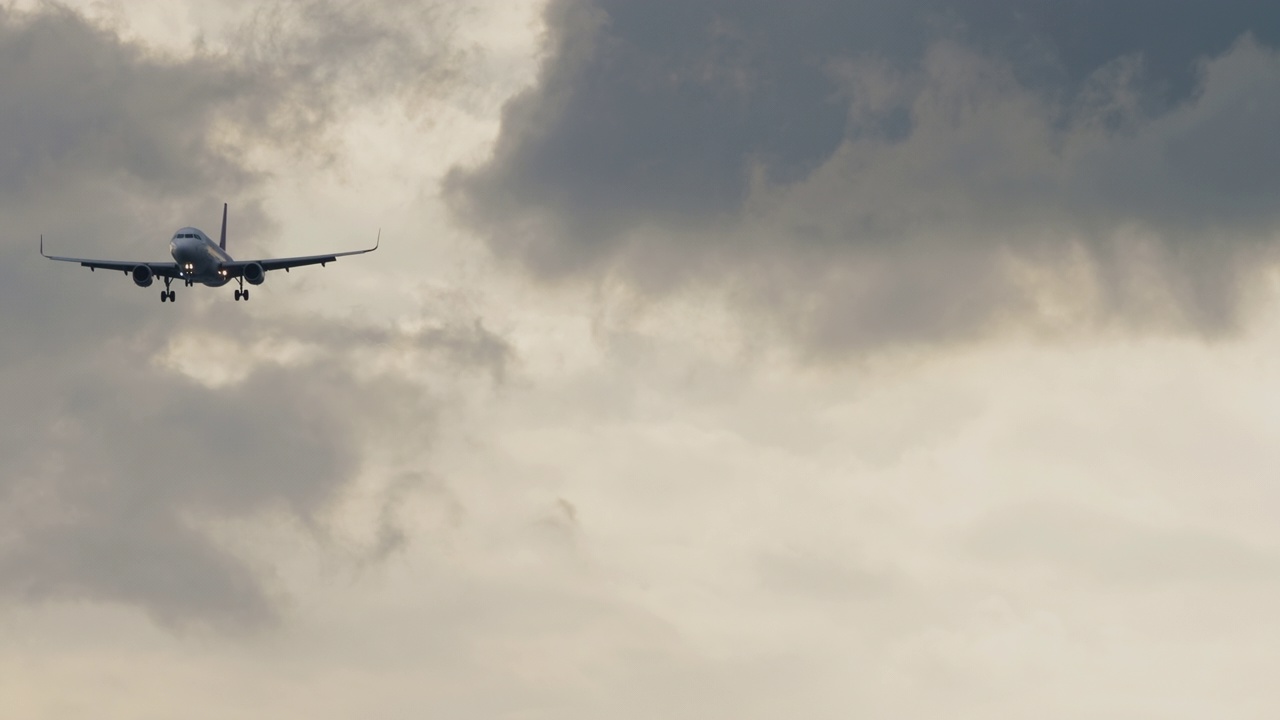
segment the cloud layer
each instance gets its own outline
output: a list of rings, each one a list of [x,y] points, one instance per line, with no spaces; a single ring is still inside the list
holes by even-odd
[[[997,2],[941,3],[665,3],[559,0],[547,8],[548,52],[537,86],[508,105],[493,157],[477,168],[455,170],[444,186],[460,215],[487,236],[495,253],[546,279],[615,277],[647,295],[709,285],[728,289],[745,309],[768,313],[809,352],[841,355],[889,346],[968,339],[1010,322],[1124,322],[1220,332],[1232,328],[1253,275],[1243,269],[1269,257],[1277,214],[1271,201],[1280,185],[1280,152],[1270,130],[1280,118],[1271,14],[1249,3],[1168,13],[1145,1],[1097,8]]]
[[[222,524],[275,518],[324,532],[325,513],[351,489],[367,465],[364,455],[387,422],[416,437],[417,452],[428,446],[439,403],[423,382],[368,370],[369,353],[409,354],[426,367],[501,377],[511,349],[473,317],[425,312],[412,333],[343,318],[328,321],[280,316],[230,318],[200,303],[199,293],[179,291],[182,302],[159,313],[154,290],[140,291],[116,273],[89,273],[38,258],[34,238],[42,230],[60,254],[158,258],[166,230],[215,213],[217,199],[253,198],[271,172],[260,159],[332,154],[330,131],[352,99],[385,102],[426,98],[450,76],[449,18],[429,4],[413,10],[315,2],[266,6],[234,34],[243,53],[221,53],[195,46],[187,56],[157,52],[69,9],[53,5],[28,13],[0,8],[0,148],[0,204],[8,229],[0,248],[0,390],[6,399],[0,421],[0,597],[27,601],[88,600],[139,606],[165,624],[257,628],[276,620],[280,592],[269,571],[215,543],[209,530]],[[237,358],[235,374],[205,358],[206,378],[164,361],[177,341],[194,327],[205,333],[204,353],[229,344],[223,365]],[[255,199],[245,201],[234,219],[241,237],[270,223]],[[303,348],[301,360],[255,350],[264,345]]]
[[[620,1],[419,5],[130,2],[115,26],[48,6],[0,22],[5,111],[0,148],[18,158],[0,188],[0,589],[0,717],[344,717],[781,718],[1267,717],[1275,706],[1280,581],[1277,312],[1233,343],[1142,337],[1122,325],[1228,330],[1270,254],[1268,123],[1278,25],[1246,3],[1170,8],[1153,3]],[[219,201],[231,200],[235,252],[342,248],[379,218],[383,249],[332,268],[271,276],[247,306],[223,290],[179,290],[173,305],[122,277],[42,260],[34,250],[39,231],[58,253],[161,258],[168,229],[189,223],[216,228]],[[451,164],[481,157],[498,131],[498,103],[519,89],[491,162],[455,174],[445,189],[483,238],[454,227],[436,189]],[[966,343],[1008,327],[1072,328],[1114,322],[1110,334]],[[821,368],[771,354],[779,334],[815,358],[862,361]],[[484,47],[459,81],[453,65],[472,38]],[[491,267],[483,241],[525,272]],[[551,22],[546,55],[536,53],[542,10]],[[163,118],[170,94],[189,101]]]

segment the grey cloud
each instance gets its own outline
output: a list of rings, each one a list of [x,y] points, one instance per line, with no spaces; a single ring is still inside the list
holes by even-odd
[[[444,344],[436,356],[431,333],[403,336],[355,324],[301,320],[250,324],[237,340],[248,346],[260,338],[307,344],[315,349],[314,359],[286,366],[260,362],[238,383],[208,387],[156,364],[170,333],[180,329],[161,321],[134,327],[120,321],[92,352],[76,347],[6,366],[0,374],[0,391],[7,400],[0,428],[0,597],[27,601],[84,599],[137,605],[165,624],[254,629],[277,620],[280,591],[264,571],[217,544],[201,528],[226,521],[289,521],[326,537],[326,514],[363,469],[368,443],[395,442],[397,456],[412,458],[430,448],[438,416],[447,405],[430,389],[385,372],[371,375],[360,367],[361,353],[404,342],[432,353],[441,369],[500,378],[506,353],[492,366],[464,335],[462,351]],[[361,563],[383,559],[409,540],[391,505],[422,487],[454,516],[458,505],[427,469],[399,476],[387,488],[372,547],[353,558]],[[192,323],[211,333],[222,330],[213,311],[197,312],[173,323]],[[33,327],[17,338],[41,346],[41,332]],[[507,348],[499,337],[481,335],[479,345]]]
[[[121,42],[112,32],[95,26],[68,9],[51,6],[40,12],[27,14],[0,8],[0,82],[5,88],[0,104],[3,123],[4,172],[0,174],[0,190],[10,195],[57,176],[90,169],[162,192],[171,181],[177,189],[219,183],[234,185],[247,179],[235,159],[216,152],[208,139],[218,106],[236,100],[239,84],[237,74],[214,57],[198,57],[186,62],[167,62],[150,56],[143,48]]]
[[[29,602],[42,602],[51,599],[66,601],[114,602],[145,607],[157,621],[171,627],[186,627],[197,621],[235,630],[257,629],[277,620],[277,599],[258,571],[214,546],[200,533],[173,517],[149,511],[131,512],[124,516],[108,515],[97,507],[81,509],[84,517],[67,523],[37,526],[21,522],[14,533],[20,537],[16,542],[0,544],[0,591],[11,598]]]
[[[1013,322],[1046,321],[1044,291],[1083,279],[1075,318],[1222,332],[1233,328],[1252,276],[1246,269],[1268,259],[1277,216],[1271,201],[1280,179],[1272,131],[1280,117],[1276,12],[1248,2],[1185,4],[1172,12],[1161,3],[918,2],[636,2],[632,0],[557,0],[547,8],[548,52],[537,86],[509,103],[493,157],[479,167],[451,172],[443,187],[460,217],[484,234],[495,253],[546,279],[615,277],[654,297],[695,284],[721,286],[748,311],[766,314],[814,355],[840,355],[893,345],[962,341]]]
[[[254,627],[273,621],[276,607],[270,582],[202,533],[201,523],[235,519],[292,518],[310,528],[323,528],[322,515],[360,471],[370,428],[412,420],[403,430],[417,434],[423,447],[430,439],[436,404],[415,386],[389,378],[358,379],[339,342],[325,346],[322,358],[299,367],[259,366],[242,382],[211,389],[151,363],[160,348],[119,326],[121,347],[47,359],[41,368],[3,374],[0,385],[10,404],[4,414],[4,441],[0,443],[0,491],[6,530],[0,545],[0,595],[28,599],[92,599],[138,604],[166,623]],[[274,337],[290,338],[290,327],[277,324]]]
[[[418,384],[357,369],[352,352],[384,336],[357,323],[240,319],[238,326],[192,302],[163,307],[121,277],[43,261],[36,252],[36,234],[43,230],[59,252],[152,258],[163,238],[138,236],[186,224],[216,208],[215,200],[254,196],[266,175],[249,161],[257,148],[287,140],[291,152],[331,152],[326,133],[349,99],[418,101],[447,79],[449,16],[367,4],[355,7],[310,2],[301,14],[260,15],[241,32],[242,53],[217,54],[197,46],[187,58],[157,54],[54,4],[27,13],[0,8],[0,210],[7,222],[0,249],[0,468],[0,599],[14,601],[81,600],[135,605],[167,625],[251,629],[270,625],[279,615],[281,594],[268,569],[220,545],[207,529],[235,522],[291,522],[324,533],[323,516],[364,467],[369,439],[389,425],[407,438],[406,452],[428,446],[441,402]],[[316,356],[297,368],[260,362],[240,381],[214,389],[158,364],[173,335],[195,326],[233,341],[239,335],[310,343]],[[478,372],[500,376],[511,356],[506,343],[474,320],[449,315],[405,341],[430,350],[449,368],[472,362]],[[249,199],[235,220],[242,229],[271,220]],[[375,554],[394,550],[396,528],[384,517]],[[359,41],[339,42],[344,24],[365,28]],[[384,42],[372,36],[394,24],[398,31]],[[386,71],[391,65],[406,68],[393,78]]]
[[[264,5],[233,35],[236,45],[227,53],[217,53],[196,42],[189,57],[176,58],[151,52],[146,46],[122,41],[114,30],[96,25],[69,9],[52,4],[32,13],[0,8],[0,80],[6,89],[0,107],[6,122],[3,130],[5,170],[0,176],[0,191],[13,192],[42,179],[92,171],[173,197],[200,186],[217,198],[251,185],[262,173],[246,157],[254,146],[289,149],[310,156],[335,153],[326,131],[352,104],[393,100],[421,104],[450,84],[463,58],[450,37],[456,20],[443,4],[428,3],[409,6],[370,2],[340,4],[326,0]]]
[[[289,143],[298,132],[304,140],[300,147],[311,154],[324,148],[313,142],[312,133],[326,129],[336,117],[353,105],[398,100],[421,112],[430,100],[459,76],[467,55],[449,38],[459,11],[447,2],[390,3],[373,0],[340,3],[333,0],[308,0],[304,2],[273,2],[260,7],[238,33],[246,82],[261,86],[257,93],[276,99],[272,106],[250,105],[247,121],[271,126],[273,141]]]

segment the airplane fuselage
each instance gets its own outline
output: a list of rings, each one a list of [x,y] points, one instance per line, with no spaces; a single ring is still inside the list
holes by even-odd
[[[175,233],[170,244],[170,251],[184,278],[189,283],[199,283],[213,287],[220,287],[230,281],[222,267],[226,264],[234,261],[231,256],[203,232],[194,227],[183,227]]]

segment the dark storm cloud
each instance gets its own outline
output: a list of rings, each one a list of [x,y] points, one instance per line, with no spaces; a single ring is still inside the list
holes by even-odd
[[[549,278],[612,274],[655,294],[695,282],[723,284],[748,307],[772,314],[811,351],[831,354],[885,345],[961,339],[1008,320],[1042,312],[1042,300],[1011,267],[1043,272],[1086,257],[1102,318],[1180,323],[1211,333],[1232,326],[1243,288],[1240,265],[1254,263],[1279,219],[1272,201],[1280,187],[1280,148],[1271,129],[1280,121],[1280,62],[1269,48],[1280,41],[1280,12],[1262,3],[1046,2],[995,0],[888,2],[555,0],[547,9],[547,57],[536,86],[507,105],[495,154],[484,166],[452,172],[444,187],[461,217],[486,234],[495,252]]]
[[[7,221],[0,247],[0,581],[0,598],[11,600],[85,600],[134,604],[166,624],[248,628],[270,623],[279,611],[269,569],[252,565],[212,540],[207,528],[242,521],[286,519],[323,532],[323,516],[364,467],[367,442],[390,422],[421,448],[429,442],[439,404],[423,387],[359,367],[354,352],[379,347],[360,323],[240,319],[238,326],[192,302],[164,307],[116,273],[89,273],[38,258],[35,242],[42,229],[64,254],[96,251],[123,257],[156,258],[156,226],[169,229],[215,213],[212,198],[252,197],[266,173],[248,162],[256,148],[280,146],[306,156],[334,152],[327,135],[349,101],[421,101],[449,78],[448,19],[426,11],[316,2],[265,9],[240,32],[237,51],[219,54],[197,48],[188,58],[156,54],[67,9],[49,5],[28,14],[0,8],[0,211]],[[232,342],[247,336],[308,344],[315,358],[291,367],[260,361],[239,381],[211,388],[158,363],[173,336],[194,325]],[[405,340],[442,368],[500,376],[511,354],[504,342],[472,318],[445,317]],[[267,221],[250,199],[239,226]]]

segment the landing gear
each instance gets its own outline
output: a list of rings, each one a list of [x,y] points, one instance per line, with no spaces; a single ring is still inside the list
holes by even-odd
[[[244,288],[244,281],[243,277],[237,278],[241,289],[237,289],[234,294],[236,302],[242,299],[247,302],[249,299],[249,291]]]
[[[176,302],[176,296],[175,292],[169,289],[170,284],[172,279],[165,277],[165,288],[167,289],[161,291],[161,302]]]

